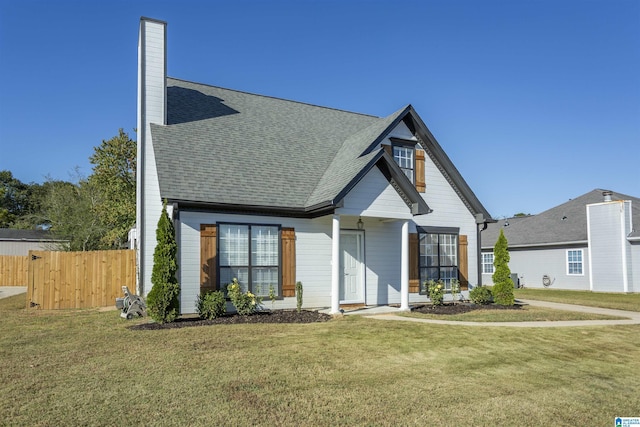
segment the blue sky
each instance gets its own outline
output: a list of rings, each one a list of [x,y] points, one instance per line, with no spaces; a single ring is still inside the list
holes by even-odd
[[[412,104],[486,208],[496,218],[521,212],[538,213],[599,187],[640,197],[640,0],[554,0],[294,1],[69,1],[1,0],[0,5],[0,141],[0,169],[10,169],[23,182],[41,182],[48,177],[71,180],[75,166],[85,175],[92,173],[88,159],[95,147],[124,128],[135,139],[138,18],[146,16],[168,21],[168,73],[172,77],[384,117],[407,104]]]

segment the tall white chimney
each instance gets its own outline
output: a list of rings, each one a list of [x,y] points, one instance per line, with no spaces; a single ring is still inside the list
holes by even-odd
[[[136,223],[138,242],[138,294],[145,295],[151,290],[151,275],[153,263],[153,253],[156,245],[155,230],[162,208],[151,130],[151,124],[165,125],[167,116],[166,75],[167,64],[166,59],[166,22],[144,17],[140,21],[138,52],[138,91],[137,120],[137,193]]]

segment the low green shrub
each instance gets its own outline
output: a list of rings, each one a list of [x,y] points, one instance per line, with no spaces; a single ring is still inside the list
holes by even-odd
[[[199,295],[196,301],[196,309],[200,318],[211,320],[223,316],[226,312],[226,300],[223,291],[212,291],[214,292],[209,292]]]
[[[253,314],[261,309],[262,298],[258,297],[249,291],[245,292],[242,292],[240,285],[237,279],[235,277],[232,282],[227,285],[227,295],[236,309],[236,312],[240,315],[249,315]]]
[[[472,289],[469,294],[470,298],[473,303],[482,305],[491,304],[493,296],[490,288],[484,286],[480,286]]]
[[[445,288],[444,283],[441,279],[437,281],[431,280],[426,283],[429,297],[433,305],[442,305],[444,300]]]

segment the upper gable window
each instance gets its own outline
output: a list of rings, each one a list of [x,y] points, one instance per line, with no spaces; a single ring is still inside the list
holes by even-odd
[[[414,175],[415,163],[415,145],[416,144],[412,145],[401,143],[394,141],[392,145],[394,159],[404,173],[412,183],[415,183]]]

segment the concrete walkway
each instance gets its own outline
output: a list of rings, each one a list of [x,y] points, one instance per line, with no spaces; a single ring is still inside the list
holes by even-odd
[[[557,303],[533,300],[517,300],[527,305],[552,309],[622,317],[626,319],[613,320],[536,321],[522,322],[481,322],[453,321],[429,319],[423,319],[407,317],[397,315],[398,309],[394,309],[389,307],[376,313],[376,308],[372,308],[370,313],[367,309],[345,314],[361,314],[368,318],[383,320],[405,321],[409,322],[464,326],[499,327],[554,327],[597,326],[627,325],[640,324],[640,312],[635,312],[577,305]]]

